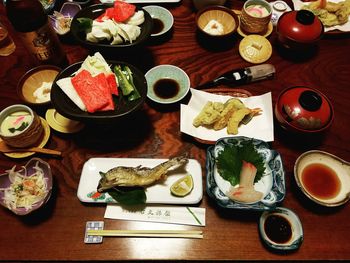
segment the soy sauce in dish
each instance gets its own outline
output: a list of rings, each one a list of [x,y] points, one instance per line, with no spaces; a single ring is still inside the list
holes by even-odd
[[[153,25],[152,29],[151,34],[157,34],[161,32],[164,28],[164,24],[161,20],[157,18],[153,18],[152,21],[153,19]]]
[[[180,87],[178,83],[174,80],[170,78],[164,78],[156,81],[153,87],[155,94],[159,97],[165,99],[169,99],[175,97],[178,93],[180,89]]]
[[[303,169],[301,176],[301,180],[307,192],[308,192],[313,196],[317,198],[324,199],[329,199],[333,198],[337,196],[340,190],[341,183],[335,171],[326,165],[319,163],[313,163],[315,164],[310,164]]]
[[[288,219],[283,216],[276,214],[270,214],[266,219],[264,225],[264,230],[268,238],[272,241],[276,243],[282,244],[286,243],[291,239],[292,235],[292,228],[291,224],[288,220]]]

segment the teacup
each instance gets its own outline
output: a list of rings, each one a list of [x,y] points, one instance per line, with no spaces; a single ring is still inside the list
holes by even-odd
[[[0,112],[0,136],[3,141],[10,146],[19,148],[23,148],[31,146],[37,143],[41,137],[43,133],[43,127],[40,118],[32,109],[25,105],[20,104],[16,104],[6,108]]]
[[[255,34],[261,33],[266,31],[271,20],[272,10],[271,5],[267,1],[263,0],[249,0],[244,4],[240,18],[240,26],[242,30],[248,33]]]

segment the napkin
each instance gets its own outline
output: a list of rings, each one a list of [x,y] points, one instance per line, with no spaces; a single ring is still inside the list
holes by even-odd
[[[115,219],[138,221],[157,222],[176,224],[190,225],[201,226],[205,226],[205,208],[191,207],[186,207],[180,206],[176,207],[172,206],[155,206],[151,205],[143,206],[132,206],[124,207],[114,204],[108,204],[105,213],[104,218]]]
[[[333,30],[337,30],[336,29],[340,31],[346,32],[350,31],[350,19],[348,22],[342,25],[338,25],[330,27],[326,27],[324,28],[325,32]],[[294,6],[294,10],[300,10],[302,7],[303,6],[308,4],[309,3],[298,0],[292,0]],[[330,1],[336,3],[341,2],[345,0],[332,0]]]
[[[227,96],[219,95],[197,90],[191,88],[192,96],[187,106],[182,103],[180,110],[180,130],[182,132],[202,140],[214,142],[223,137],[236,136],[245,136],[269,142],[274,140],[273,117],[271,92],[258,96],[253,96],[246,98],[238,98],[249,108],[258,108],[262,109],[261,115],[256,116],[246,125],[239,126],[238,133],[237,135],[228,135],[226,128],[218,131],[201,126],[196,128],[192,124],[194,119],[208,101],[225,102],[232,96]]]

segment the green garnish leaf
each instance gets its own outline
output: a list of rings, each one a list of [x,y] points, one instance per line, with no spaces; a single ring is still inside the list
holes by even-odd
[[[77,18],[77,20],[79,23],[78,25],[79,31],[90,31],[92,27],[93,21],[92,19],[88,18]]]
[[[27,122],[22,122],[22,124],[17,128],[9,128],[8,130],[12,133],[14,133],[16,131],[22,131],[30,124]]]
[[[130,205],[145,204],[147,198],[145,192],[144,188],[140,187],[129,187],[131,188],[123,187],[116,187],[113,189],[108,191],[108,194],[119,203],[123,205]]]
[[[242,160],[251,163],[257,168],[257,172],[255,177],[254,182],[258,182],[262,177],[264,175],[265,169],[263,157],[259,154],[253,144],[252,140],[242,142],[240,146],[232,145],[226,145],[224,149],[220,151],[216,160],[219,174],[226,180],[230,182],[232,186],[239,184],[240,178],[240,174],[242,167]]]

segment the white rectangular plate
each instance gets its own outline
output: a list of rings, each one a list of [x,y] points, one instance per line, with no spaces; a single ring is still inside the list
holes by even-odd
[[[149,187],[145,188],[147,199],[146,203],[151,204],[197,204],[202,198],[203,194],[202,177],[201,166],[197,160],[189,159],[189,162],[182,168],[175,169],[168,172],[168,176],[166,180],[155,184]],[[110,197],[108,193],[103,193],[102,195],[96,194],[98,183],[101,177],[98,172],[105,172],[117,166],[136,167],[140,165],[146,167],[152,168],[159,164],[168,160],[169,159],[155,159],[133,158],[92,158],[84,163],[78,188],[77,195],[81,202],[94,203],[117,203],[114,199]],[[170,186],[177,180],[187,174],[191,174],[193,179],[194,187],[190,194],[184,197],[177,197],[172,195],[170,191]]]

